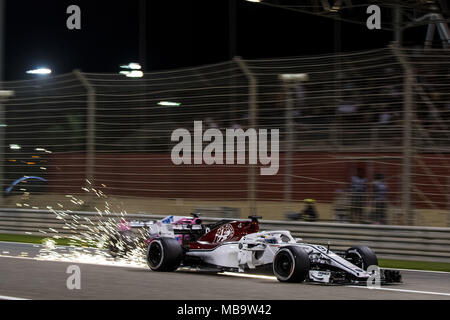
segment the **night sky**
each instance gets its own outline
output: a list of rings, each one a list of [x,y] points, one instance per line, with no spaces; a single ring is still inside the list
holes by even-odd
[[[349,51],[384,47],[394,39],[391,31],[370,31],[364,26],[346,23],[341,24],[340,40],[335,41],[335,20],[265,6],[240,0],[236,0],[236,19],[230,19],[230,0],[148,0],[147,5],[147,51],[146,62],[148,71],[207,64],[228,60],[234,55],[250,58],[279,57]],[[92,0],[57,0],[6,0],[5,58],[6,62],[5,80],[26,79],[25,71],[40,66],[48,66],[57,74],[70,72],[74,69],[80,69],[86,72],[118,72],[120,64],[125,64],[132,61],[139,62],[139,0],[116,1]],[[82,30],[71,31],[66,28],[67,7],[73,4],[80,5],[82,12]],[[235,21],[236,39],[235,51],[231,45],[230,21]],[[423,31],[418,30],[408,41],[424,40]]]

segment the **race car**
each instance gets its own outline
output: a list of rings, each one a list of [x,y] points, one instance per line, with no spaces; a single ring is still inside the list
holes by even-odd
[[[357,246],[340,253],[330,251],[329,247],[306,243],[299,239],[294,239],[289,231],[259,231],[259,217],[251,216],[249,221],[225,220],[212,224],[200,224],[196,226],[157,223],[150,226],[150,240],[148,245],[146,258],[149,268],[154,271],[165,272],[175,271],[181,267],[207,271],[222,272],[228,271],[236,272],[264,271],[269,269],[280,282],[315,282],[327,284],[366,284],[368,279],[377,277],[381,284],[401,282],[401,275],[397,270],[379,270],[377,256],[369,247]]]
[[[120,257],[126,257],[128,253],[139,248],[143,248],[144,252],[151,240],[148,230],[153,230],[152,225],[161,225],[190,226],[191,233],[194,234],[196,230],[200,229],[192,226],[198,226],[202,224],[202,222],[197,214],[193,214],[192,217],[178,216],[169,216],[157,221],[147,220],[149,221],[138,221],[134,220],[129,222],[122,218],[115,231],[109,238],[107,242],[107,245],[110,256],[115,258]],[[176,238],[180,243],[190,240],[192,235],[185,234],[187,235],[177,235]]]

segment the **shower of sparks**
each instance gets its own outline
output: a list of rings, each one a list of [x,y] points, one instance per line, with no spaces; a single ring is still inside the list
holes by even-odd
[[[148,231],[139,229],[125,234],[118,234],[118,226],[127,215],[125,210],[116,209],[114,213],[107,195],[102,191],[94,188],[88,180],[88,186],[83,191],[104,200],[104,209],[96,208],[97,216],[84,216],[80,213],[75,213],[70,210],[65,210],[63,204],[57,203],[58,210],[50,206],[46,207],[63,225],[61,232],[51,227],[47,230],[39,230],[39,232],[47,237],[43,243],[43,247],[40,251],[38,259],[45,260],[110,265],[142,267],[146,266],[145,257],[146,243],[145,241],[148,237]],[[73,195],[65,195],[71,204],[83,206],[86,202]],[[70,240],[67,247],[56,246],[57,242],[63,238]]]

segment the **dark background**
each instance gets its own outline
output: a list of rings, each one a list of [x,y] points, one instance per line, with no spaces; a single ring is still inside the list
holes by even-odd
[[[147,0],[146,66],[147,71],[206,64],[227,60],[236,54],[248,58],[278,57],[339,52],[384,47],[394,39],[391,31],[378,30],[370,31],[363,25],[338,22],[334,20],[266,6],[241,0]],[[119,64],[125,64],[132,61],[144,63],[139,57],[139,36],[140,0],[117,1],[88,0],[37,0],[6,0],[5,58],[6,62],[5,79],[11,80],[28,78],[24,71],[42,66],[50,67],[58,75],[78,68],[86,72],[119,72]],[[82,12],[82,31],[66,29],[67,7],[73,4],[80,5]],[[409,44],[423,43],[425,34],[423,29],[417,28],[404,41]],[[234,2],[235,15],[230,12]],[[368,16],[361,16],[362,23]]]

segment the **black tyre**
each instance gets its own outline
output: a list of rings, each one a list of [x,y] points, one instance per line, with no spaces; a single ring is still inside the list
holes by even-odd
[[[309,257],[306,251],[300,247],[294,246],[287,246],[280,249],[275,256],[273,266],[273,270],[274,274],[280,282],[286,282],[297,283],[305,281],[307,279],[310,268],[310,262]]]
[[[155,271],[164,272],[170,272],[174,271],[179,268],[180,265],[183,258],[183,250],[178,241],[172,238],[159,238],[151,241],[148,247],[147,254],[147,263],[151,270]]]
[[[363,270],[367,270],[372,265],[378,266],[378,260],[376,255],[373,250],[368,247],[364,246],[357,246],[347,250],[345,257],[346,259]]]

